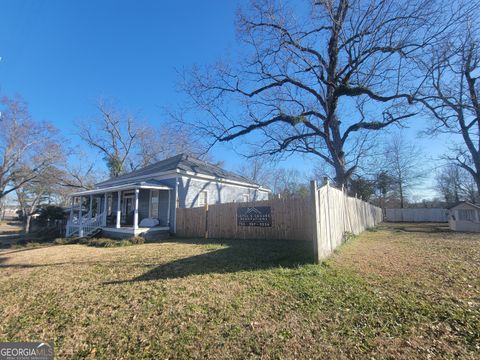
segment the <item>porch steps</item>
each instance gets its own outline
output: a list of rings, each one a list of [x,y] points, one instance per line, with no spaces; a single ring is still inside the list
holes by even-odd
[[[99,226],[99,228],[97,228],[87,234],[84,234],[83,238],[89,238],[87,239],[94,237],[102,232],[102,230]]]

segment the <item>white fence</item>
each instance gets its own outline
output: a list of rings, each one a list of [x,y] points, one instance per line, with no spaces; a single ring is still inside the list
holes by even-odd
[[[448,210],[440,208],[398,208],[396,209],[386,209],[386,221],[397,222],[448,222]]]
[[[318,262],[328,256],[336,248],[343,243],[344,239],[345,233],[359,234],[367,228],[375,226],[382,221],[383,215],[381,208],[374,206],[369,203],[353,197],[349,197],[346,193],[327,184],[318,189],[315,182],[311,181],[311,187],[314,215],[314,241],[315,261]]]

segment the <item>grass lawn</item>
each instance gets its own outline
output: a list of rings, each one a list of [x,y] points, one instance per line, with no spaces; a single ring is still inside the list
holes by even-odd
[[[372,231],[368,231],[346,244],[321,266],[311,265],[308,248],[294,242],[180,240],[115,248],[98,248],[81,245],[50,246],[41,248],[0,251],[0,341],[54,340],[57,358],[212,358],[227,359],[250,358],[478,358],[480,354],[480,235],[449,233],[430,225],[383,225]]]

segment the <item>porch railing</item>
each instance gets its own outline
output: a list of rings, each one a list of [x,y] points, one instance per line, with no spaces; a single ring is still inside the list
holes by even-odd
[[[91,212],[88,212],[86,215],[82,216],[82,220],[81,225],[79,221],[79,217],[75,217],[67,222],[66,229],[66,237],[83,236],[89,236],[98,229],[106,225],[105,217],[103,212],[97,214],[93,217],[91,217]]]

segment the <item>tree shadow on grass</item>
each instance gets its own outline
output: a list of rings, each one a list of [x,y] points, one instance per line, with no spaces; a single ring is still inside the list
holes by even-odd
[[[37,267],[44,266],[46,265],[24,264],[3,264],[11,257],[10,255],[15,253],[29,251],[38,249],[41,247],[25,247],[27,248],[12,249],[14,250],[0,248],[1,249],[0,254],[0,269],[3,268],[13,267],[22,268]]]
[[[157,266],[138,277],[129,280],[111,281],[103,284],[113,284],[167,279],[182,278],[194,275],[232,273],[243,271],[263,270],[278,267],[292,268],[296,266],[313,262],[313,247],[311,242],[275,240],[228,240],[220,241],[199,239],[176,239],[174,243],[201,245],[205,247],[205,253],[185,258],[181,258],[168,263]]]

